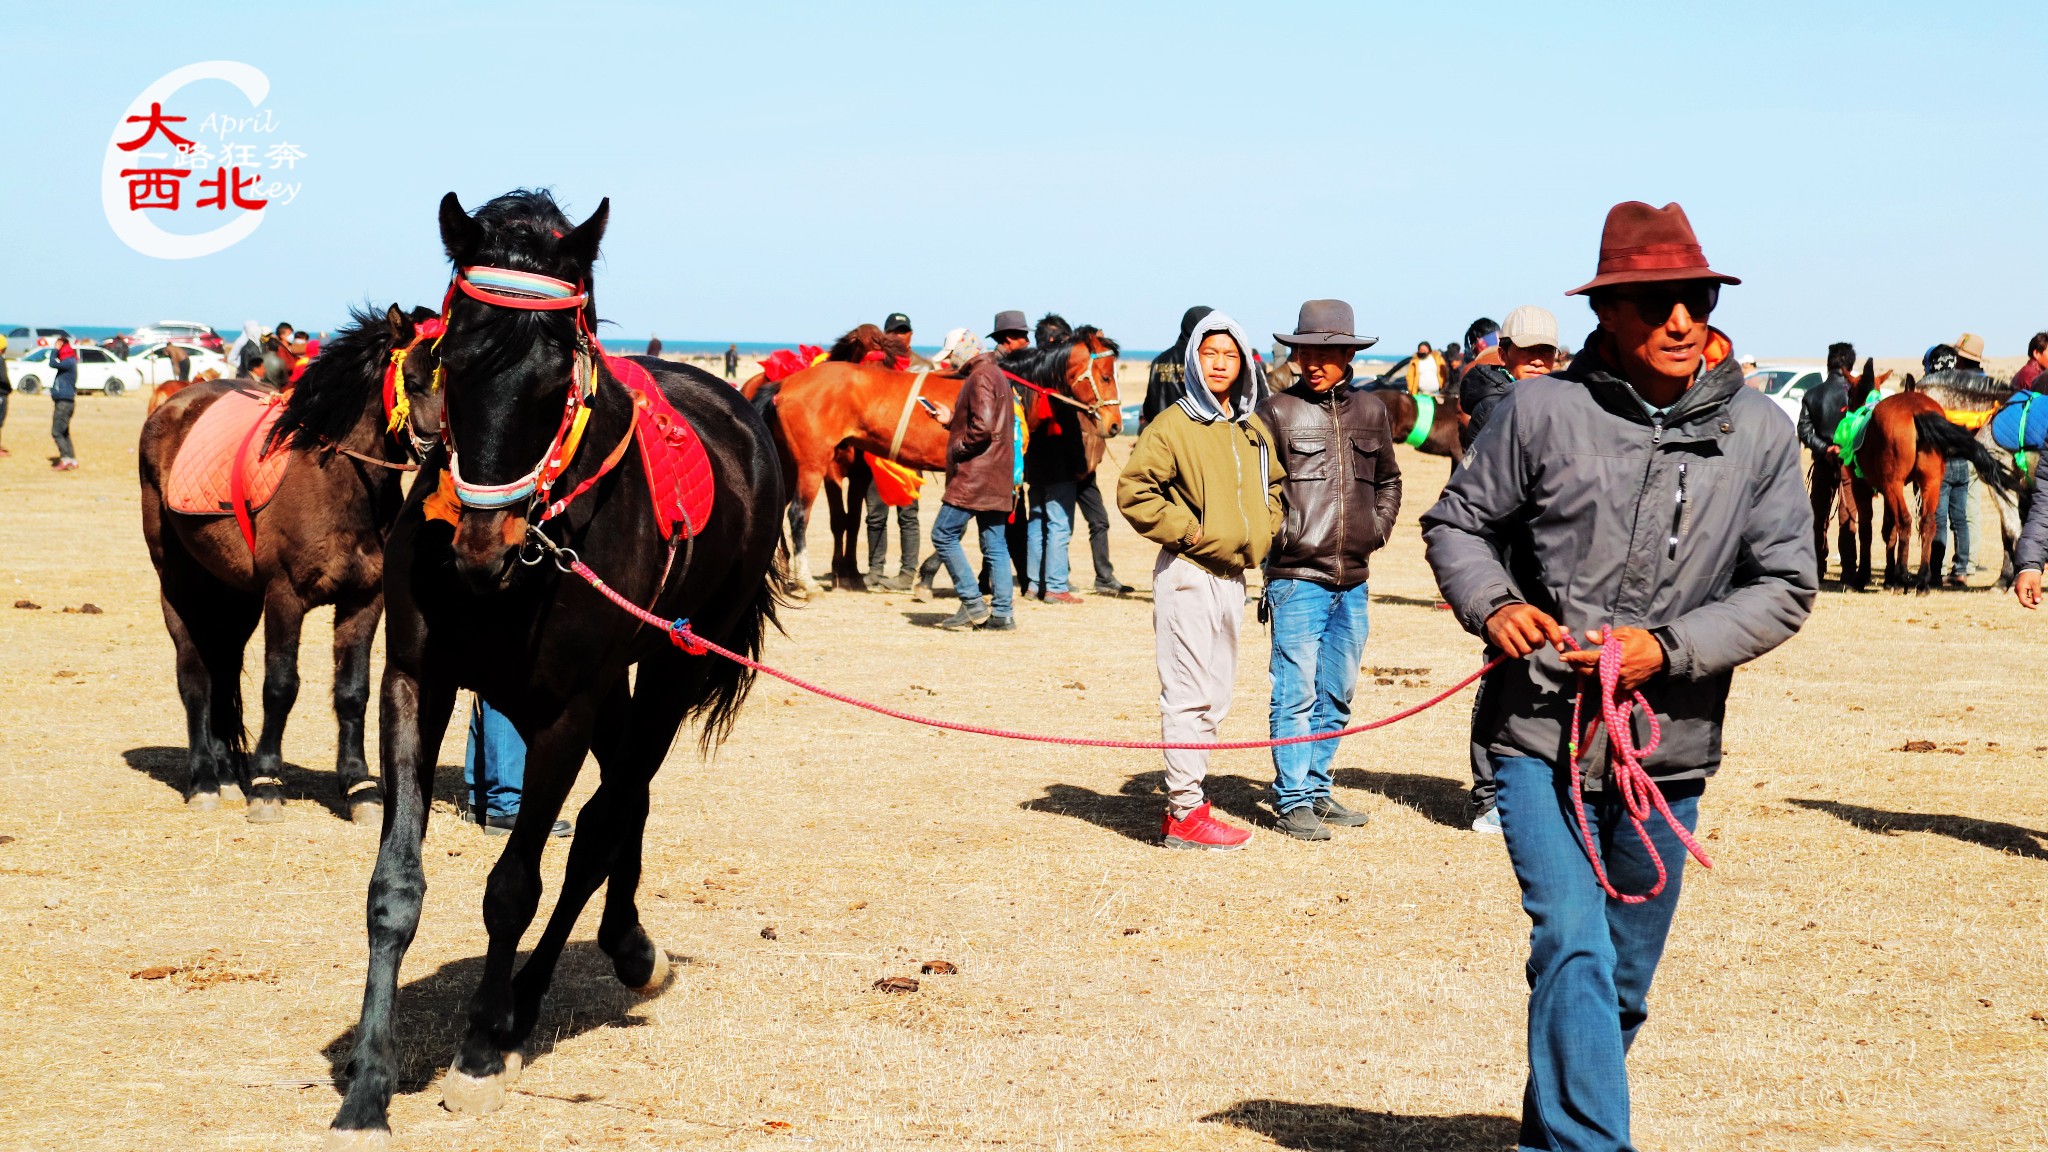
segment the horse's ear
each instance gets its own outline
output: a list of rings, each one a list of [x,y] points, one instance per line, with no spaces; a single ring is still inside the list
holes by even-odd
[[[484,236],[483,227],[466,212],[455,193],[451,191],[444,196],[439,208],[440,231],[446,253],[453,262],[459,265],[465,263],[482,243]]]
[[[609,198],[605,197],[590,217],[571,231],[560,242],[559,253],[575,262],[579,269],[586,273],[594,265],[608,221],[609,209]]]
[[[1869,387],[1873,387],[1877,384],[1874,367],[1874,358],[1866,358],[1860,378],[1860,384]]]
[[[387,309],[386,318],[389,328],[393,345],[402,345],[410,343],[413,332],[413,324],[411,318],[398,304],[394,303]]]

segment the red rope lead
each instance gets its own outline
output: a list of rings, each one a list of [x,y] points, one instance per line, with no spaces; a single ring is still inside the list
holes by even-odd
[[[1580,764],[1582,687],[1575,695],[1568,750],[1571,776],[1571,797],[1582,843],[1600,886],[1608,896],[1627,904],[1639,904],[1659,895],[1668,881],[1667,870],[1644,823],[1653,810],[1662,817],[1688,852],[1706,868],[1714,866],[1703,850],[1671,812],[1662,793],[1641,763],[1661,742],[1661,726],[1640,690],[1623,699],[1619,690],[1623,646],[1609,628],[1602,647],[1598,669],[1601,697],[1601,715],[1583,729],[1585,740],[1590,741],[1595,727],[1605,724],[1611,746],[1610,781],[1624,805],[1628,819],[1655,868],[1658,880],[1648,893],[1621,894],[1610,881],[1587,817]],[[1650,726],[1648,743],[1636,748],[1630,712],[1640,707]],[[1567,634],[1566,640],[1575,650],[1580,646]]]
[[[685,620],[665,620],[645,610],[609,586],[579,559],[572,559],[566,566],[607,599],[644,623],[663,630],[677,646],[694,655],[714,654],[825,698],[885,716],[933,728],[1018,741],[1073,746],[1135,750],[1253,750],[1335,739],[1378,729],[1419,714],[1452,697],[1507,660],[1501,656],[1430,699],[1381,719],[1331,732],[1267,740],[1219,742],[1167,742],[1066,737],[963,724],[910,713],[835,692],[759,662],[696,635]]]

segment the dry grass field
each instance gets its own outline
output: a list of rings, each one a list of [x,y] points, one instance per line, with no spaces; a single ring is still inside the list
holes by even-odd
[[[481,887],[500,845],[453,818],[462,746],[449,741],[426,851],[431,892],[400,992],[409,1079],[393,1107],[395,1147],[420,1150],[577,1148],[1500,1149],[1512,1144],[1520,1099],[1526,926],[1500,841],[1465,830],[1465,698],[1341,749],[1340,794],[1373,822],[1319,845],[1260,831],[1238,855],[1158,850],[1155,757],[1001,742],[905,726],[762,681],[728,744],[706,762],[681,743],[657,783],[642,904],[649,931],[679,960],[671,987],[644,1001],[615,985],[587,914],[545,1010],[525,1077],[502,1112],[478,1119],[444,1113],[437,1092],[482,955]],[[1827,592],[1802,636],[1736,678],[1726,765],[1701,806],[1713,872],[1694,871],[1631,1072],[1640,1144],[1655,1151],[2048,1148],[2048,775],[2036,649],[2044,621],[1989,590],[1913,598]],[[0,1149],[312,1149],[333,1112],[365,967],[363,897],[376,839],[334,811],[326,612],[308,629],[284,823],[255,827],[235,808],[197,815],[179,805],[183,723],[137,514],[133,451],[143,400],[83,398],[76,421],[83,471],[46,469],[48,400],[15,397],[0,477]],[[1096,598],[1075,609],[1023,606],[1013,635],[947,635],[925,627],[951,604],[837,592],[785,613],[769,661],[864,697],[952,718],[1070,734],[1156,734],[1149,604]],[[1447,473],[1445,461],[1412,457],[1404,529],[1379,564],[1360,716],[1378,716],[1434,692],[1475,666],[1477,646],[1437,609],[1413,523]],[[1213,797],[1234,819],[1261,822],[1266,756],[1228,752],[1213,764]],[[1266,639],[1249,618],[1229,739],[1264,735]],[[932,959],[958,965],[905,995],[871,989]],[[1118,523],[1119,573],[1143,584],[1150,551]]]

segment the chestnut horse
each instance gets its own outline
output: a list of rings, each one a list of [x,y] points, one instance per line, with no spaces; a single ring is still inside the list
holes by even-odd
[[[432,344],[417,340],[418,324],[435,316],[428,308],[406,314],[394,304],[383,318],[358,312],[288,392],[269,444],[291,454],[274,496],[252,515],[254,555],[233,516],[172,513],[162,493],[179,449],[203,412],[229,391],[261,388],[249,381],[196,381],[180,389],[145,419],[138,448],[144,538],[160,580],[162,612],[176,649],[177,679],[187,718],[188,772],[184,790],[188,806],[206,811],[247,792],[247,819],[263,823],[282,819],[281,738],[299,688],[297,668],[302,619],[316,606],[335,606],[333,699],[339,726],[337,773],[341,796],[357,823],[378,820],[381,797],[368,774],[363,745],[372,640],[382,609],[383,547],[402,497],[399,477],[418,444],[440,434],[440,403],[433,386]],[[252,767],[246,761],[241,698],[243,651],[259,619],[265,624],[264,720]],[[383,389],[394,349],[411,349],[401,372],[410,415],[395,426]]]
[[[950,414],[962,381],[952,374],[900,372],[880,365],[827,361],[789,376],[773,399],[771,422],[792,496],[788,514],[791,580],[808,592],[819,587],[809,570],[804,543],[809,514],[821,489],[827,494],[834,543],[830,586],[857,590],[864,587],[855,554],[860,509],[865,496],[866,470],[854,467],[862,451],[920,471],[944,472],[949,430],[938,418]],[[1062,402],[1079,407],[1100,436],[1115,437],[1122,427],[1115,373],[1117,345],[1093,327],[1082,326],[1068,340],[1011,354],[998,362],[1007,371]],[[929,400],[940,414],[927,411],[918,401]],[[1041,394],[1025,389],[1027,401]]]
[[[1973,437],[1972,433],[1947,419],[1942,402],[1918,388],[1909,375],[1905,391],[1881,399],[1873,406],[1861,443],[1855,447],[1852,492],[1860,534],[1857,570],[1843,572],[1844,585],[1866,587],[1870,574],[1871,529],[1870,502],[1874,493],[1883,499],[1886,554],[1885,588],[1923,593],[1931,590],[1944,557],[1936,541],[1935,502],[1939,500],[1946,465],[1949,459],[1967,459],[2002,502],[2017,483]],[[1920,563],[1916,572],[1908,575],[1913,522],[1904,491],[1909,484],[1919,490],[1918,537]],[[1859,407],[1878,387],[1873,363],[1869,359],[1851,390],[1851,410]]]

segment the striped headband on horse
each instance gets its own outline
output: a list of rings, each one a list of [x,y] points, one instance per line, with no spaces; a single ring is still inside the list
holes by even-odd
[[[582,307],[589,297],[578,285],[536,273],[488,266],[469,266],[459,269],[456,283],[466,295],[486,303],[522,310],[558,310]]]

